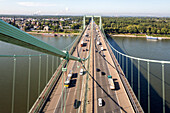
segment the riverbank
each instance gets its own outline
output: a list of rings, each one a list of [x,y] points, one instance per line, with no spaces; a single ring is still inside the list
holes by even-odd
[[[125,34],[109,34],[110,36],[119,37],[126,37],[139,38],[146,38],[146,36],[145,35],[139,36],[139,35]],[[165,39],[170,39],[170,37],[160,37],[159,35],[160,38]]]
[[[62,36],[60,35],[79,35],[81,33],[45,33],[39,32],[41,33],[37,32],[25,32],[29,34],[34,34],[47,35],[47,36],[53,34]]]

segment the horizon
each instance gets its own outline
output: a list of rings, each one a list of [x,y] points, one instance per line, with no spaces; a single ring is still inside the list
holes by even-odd
[[[153,0],[147,1],[148,0],[139,1],[131,0],[127,1],[125,0],[117,1],[109,0],[101,1],[97,0],[89,1],[91,0],[81,1],[76,0],[72,1],[66,0],[61,1],[55,0],[48,1],[42,0],[28,0],[30,1],[24,0],[23,1],[17,0],[0,0],[1,4],[0,5],[0,15],[51,15],[69,15],[76,16],[91,15],[112,16],[118,17],[121,16],[130,16],[134,17],[138,16],[151,17],[170,17],[170,6],[169,8],[170,1],[166,0],[161,0],[163,1],[157,0]]]
[[[55,17],[60,16],[62,17],[63,15],[63,17],[74,16],[72,17],[77,16],[90,16],[88,15],[92,16],[96,16],[109,17],[149,17],[153,18],[151,17],[155,18],[153,17],[157,18],[155,17],[162,18],[170,18],[170,16],[161,16],[147,15],[138,15],[140,16],[134,15],[115,15],[117,16],[113,15],[115,16],[109,15],[101,15],[89,14],[87,15],[75,14],[76,15],[66,14],[54,15],[50,14],[52,15],[48,14],[50,15],[45,14],[39,15],[33,15],[19,14],[0,14],[1,17],[6,16],[30,16],[34,17],[39,16],[57,16]]]

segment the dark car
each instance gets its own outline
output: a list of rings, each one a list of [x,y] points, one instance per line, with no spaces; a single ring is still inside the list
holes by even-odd
[[[78,107],[78,101],[79,100],[75,99],[74,104],[74,109],[77,109]]]

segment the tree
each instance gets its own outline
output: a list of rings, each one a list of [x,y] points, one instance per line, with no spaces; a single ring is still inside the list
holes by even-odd
[[[162,32],[158,29],[157,32],[159,34]]]

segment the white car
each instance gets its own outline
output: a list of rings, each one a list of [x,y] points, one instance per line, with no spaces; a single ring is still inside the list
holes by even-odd
[[[101,51],[103,51],[103,47],[101,47]]]
[[[103,106],[102,99],[100,98],[98,98],[98,104],[99,106]]]
[[[83,68],[81,68],[80,73],[80,75],[83,75]]]

